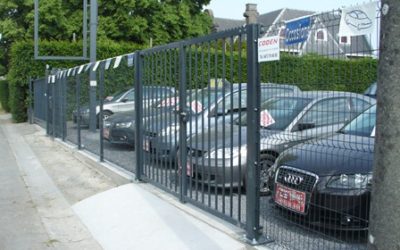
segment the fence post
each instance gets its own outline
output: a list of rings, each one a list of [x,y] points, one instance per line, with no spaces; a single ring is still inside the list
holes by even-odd
[[[76,83],[76,96],[77,122],[77,138],[78,150],[80,150],[82,149],[81,142],[81,115],[80,98],[81,82],[80,75],[76,72],[74,73],[76,73],[75,77]],[[76,69],[74,70],[76,71]]]
[[[29,88],[29,104],[28,113],[29,123],[32,124],[33,124],[33,110],[32,105],[33,101],[32,97],[33,99],[33,93],[32,95],[33,90],[33,86],[32,85],[33,81],[32,81],[31,77],[28,78]]]
[[[187,115],[186,98],[186,81],[187,83],[186,74],[186,53],[183,41],[181,42],[179,48],[179,108],[180,112],[179,115],[179,150],[180,156],[179,154],[181,164],[180,183],[180,201],[185,203],[185,198],[187,195],[187,184],[188,180],[187,171],[187,155],[186,151],[187,147],[186,143],[187,131],[187,119],[188,113]]]
[[[104,92],[104,65],[102,61],[99,66],[99,83],[98,81],[99,87],[99,104],[100,108],[99,113],[99,122],[98,120],[99,125],[100,145],[100,162],[104,162],[104,150],[103,131],[104,124],[103,121],[103,116]],[[92,70],[94,69],[89,69]]]
[[[246,241],[253,245],[265,243],[265,241],[261,236],[261,231],[259,219],[260,215],[260,192],[259,188],[260,176],[259,170],[260,150],[260,127],[259,123],[260,117],[260,90],[259,67],[258,60],[257,41],[259,33],[259,24],[252,24],[246,26],[247,32],[247,115],[248,123],[247,134],[247,149],[246,188],[247,192],[246,205]]]
[[[53,72],[52,71],[51,88],[51,97],[52,115],[52,138],[54,139],[56,136],[56,85],[57,78],[55,73]]]
[[[143,163],[143,139],[142,134],[143,128],[142,105],[142,88],[143,84],[142,79],[142,56],[139,50],[134,56],[134,66],[135,74],[134,78],[135,96],[135,112],[135,143],[136,165],[136,170],[135,177],[137,181],[140,181],[141,179]]]
[[[63,75],[61,88],[62,90],[62,129],[62,140],[65,141],[67,134],[67,85],[67,78],[65,70]]]
[[[48,68],[46,68],[45,73],[45,81],[46,99],[46,103],[45,101],[46,107],[46,115],[45,113],[46,121],[46,133],[49,137],[50,133],[50,123],[49,118],[50,120],[50,114],[49,110],[50,106],[50,85],[49,72]]]

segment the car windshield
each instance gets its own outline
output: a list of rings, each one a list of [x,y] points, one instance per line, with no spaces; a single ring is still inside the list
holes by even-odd
[[[369,137],[374,137],[375,135],[376,110],[376,104],[365,111],[354,119],[344,127],[340,130],[340,132],[346,134],[362,136]]]
[[[260,118],[261,120],[260,124],[262,128],[270,130],[284,130],[305,107],[310,103],[311,99],[307,98],[293,97],[283,97],[281,98],[272,98],[263,103],[261,106]],[[247,125],[247,117],[245,114],[240,121],[240,125]]]
[[[208,108],[209,106],[219,100],[224,94],[228,94],[230,90],[216,89],[212,88],[208,89],[209,88],[205,88],[200,90],[194,91],[188,96],[187,97],[187,105],[194,114],[197,114]]]

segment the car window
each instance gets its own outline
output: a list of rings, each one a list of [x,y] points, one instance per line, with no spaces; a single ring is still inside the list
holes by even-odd
[[[218,113],[221,114],[225,113],[230,110],[239,110],[247,107],[247,91],[245,90],[240,91],[242,92],[236,92],[232,95],[226,96],[222,102],[222,99],[218,105]],[[293,90],[292,89],[284,88],[267,88],[263,87],[265,88],[261,88],[261,102],[263,102],[269,99],[274,96],[279,95],[292,94]],[[225,112],[223,112],[223,103],[225,103]],[[232,98],[233,100],[233,105],[232,102]]]
[[[299,123],[310,124],[314,124],[316,127],[342,123],[350,120],[351,115],[350,110],[350,106],[347,98],[331,98],[331,99],[320,101],[313,105],[307,112],[303,117]]]
[[[124,97],[124,99],[127,99],[129,101],[134,101],[135,99],[135,92],[133,91],[131,91],[127,93]]]
[[[362,112],[368,108],[371,104],[368,102],[364,100],[357,98],[352,98],[353,116],[354,116]]]
[[[311,99],[307,98],[289,97],[281,97],[277,98],[272,98],[261,104],[261,114],[266,111],[274,121],[274,122],[265,127],[260,121],[260,124],[263,129],[274,130],[284,130],[303,109],[307,106]],[[247,115],[243,115],[240,121],[239,120],[235,121],[242,126],[247,126]]]
[[[376,119],[376,105],[372,106],[372,107],[365,111],[354,119],[344,127],[342,128],[340,132],[347,134],[362,136],[370,137],[374,136],[373,133],[375,127]]]
[[[218,104],[217,109],[217,113],[219,114],[223,114],[229,111],[236,110],[238,110],[246,107],[247,105],[247,91],[243,90],[242,91],[238,91],[232,94],[225,96]]]

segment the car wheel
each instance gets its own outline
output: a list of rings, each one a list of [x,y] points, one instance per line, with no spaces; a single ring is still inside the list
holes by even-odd
[[[274,163],[276,159],[276,156],[269,153],[262,153],[260,157],[260,194],[263,195],[267,195],[271,194],[271,192],[269,182],[269,170]]]
[[[103,120],[104,120],[111,116],[113,113],[111,111],[105,110],[107,111],[103,111],[103,118],[102,116]]]
[[[99,128],[100,121],[103,121],[109,117],[113,114],[111,111],[106,110],[104,111],[103,112],[102,120],[99,119],[99,113],[97,116],[97,128]]]

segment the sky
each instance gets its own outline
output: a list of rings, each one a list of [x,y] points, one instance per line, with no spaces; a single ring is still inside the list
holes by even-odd
[[[349,6],[358,4],[362,4],[371,1],[369,0],[303,0],[211,0],[210,4],[204,8],[207,9],[212,9],[215,17],[235,19],[244,19],[243,14],[245,10],[245,3],[253,3],[257,4],[258,13],[262,14],[279,9],[284,8],[298,9],[303,10],[307,10],[319,12],[329,11],[340,8],[344,6]]]

